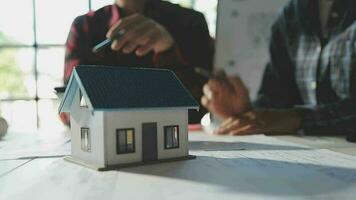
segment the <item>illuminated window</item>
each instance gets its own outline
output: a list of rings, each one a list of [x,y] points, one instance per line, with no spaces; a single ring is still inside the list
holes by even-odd
[[[89,128],[81,128],[81,149],[85,151],[90,152],[91,150],[91,144],[90,133]]]
[[[165,126],[164,129],[164,135],[165,145],[165,149],[170,149],[179,148],[179,127],[177,126]]]
[[[57,1],[35,0],[22,0],[20,6],[18,2],[8,0],[3,0],[0,9],[0,103],[0,115],[6,118],[13,130],[33,130],[37,128],[55,130],[64,130],[66,129],[59,119],[57,111],[59,102],[53,88],[63,85],[63,76],[64,44],[72,22],[76,16],[81,15],[89,11],[91,2],[99,0],[83,0],[77,1],[67,0]],[[21,17],[17,16],[21,12]]]
[[[131,153],[135,152],[135,138],[134,129],[119,129],[116,131],[117,137],[116,135],[117,141],[117,154],[120,154]]]

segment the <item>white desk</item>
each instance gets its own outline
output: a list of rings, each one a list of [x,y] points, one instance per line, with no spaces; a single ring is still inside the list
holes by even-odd
[[[61,133],[37,133],[26,135],[11,133],[0,142],[0,200],[33,199],[39,200],[44,199],[147,199],[248,199],[355,199],[356,183],[356,157],[328,150],[328,145],[333,149],[346,148],[356,150],[356,145],[341,140],[324,137],[319,141],[306,138],[279,136],[278,139],[261,135],[238,137],[221,137],[205,135],[201,133],[190,133],[190,140],[191,154],[197,155],[197,159],[122,169],[118,171],[98,172],[64,161],[61,156],[70,153],[68,135]],[[42,158],[49,155],[55,155],[60,157],[50,158]],[[25,148],[26,152],[21,151]]]

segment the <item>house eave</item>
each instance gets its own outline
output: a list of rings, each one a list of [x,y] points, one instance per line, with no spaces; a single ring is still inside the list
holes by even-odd
[[[76,69],[74,69],[71,76],[61,102],[58,110],[59,114],[63,112],[70,112],[70,105],[72,104],[74,93],[76,90],[76,88],[71,88],[73,87],[72,85],[76,83],[77,85],[76,87],[80,88],[83,93],[82,93],[84,98],[86,99],[88,105],[88,109],[93,110],[93,108],[92,104],[80,79],[76,71]]]

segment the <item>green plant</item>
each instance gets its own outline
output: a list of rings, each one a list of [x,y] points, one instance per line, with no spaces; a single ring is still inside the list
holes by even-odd
[[[18,50],[14,48],[14,49],[3,48],[1,49],[0,50],[0,99],[8,98],[14,96],[14,94],[21,94],[25,95],[27,94],[27,90],[24,83],[24,76],[16,60],[16,54]],[[0,41],[8,41],[10,40],[3,35],[5,34],[0,33]]]

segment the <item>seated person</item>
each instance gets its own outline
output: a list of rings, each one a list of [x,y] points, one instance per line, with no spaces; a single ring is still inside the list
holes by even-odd
[[[204,95],[201,101],[212,113],[226,119],[215,132],[219,134],[228,134],[237,135],[261,133],[274,134],[280,134],[295,133],[299,131],[309,134],[355,134],[356,130],[356,15],[356,0],[320,0],[316,1],[304,0],[292,0],[283,10],[272,27],[272,35],[270,43],[270,61],[266,68],[256,102],[252,105],[250,101],[247,89],[238,77],[229,77],[224,74],[218,74],[203,87]]]
[[[66,85],[74,67],[81,64],[118,66],[133,67],[168,68],[174,71],[186,87],[198,101],[202,96],[201,88],[206,80],[194,72],[194,67],[198,66],[211,71],[213,52],[213,45],[204,16],[200,13],[190,9],[183,8],[177,5],[167,2],[159,0],[116,0],[115,4],[106,6],[96,11],[77,17],[74,21],[70,30],[66,45],[65,67],[64,74],[64,82]],[[107,38],[113,38],[114,40],[111,46],[96,53],[92,53],[92,48]],[[189,112],[189,123],[198,123],[204,111],[202,109],[199,113],[195,111]],[[61,115],[62,121],[69,123],[68,115]],[[124,32],[123,36],[116,40],[115,35],[120,31]]]

